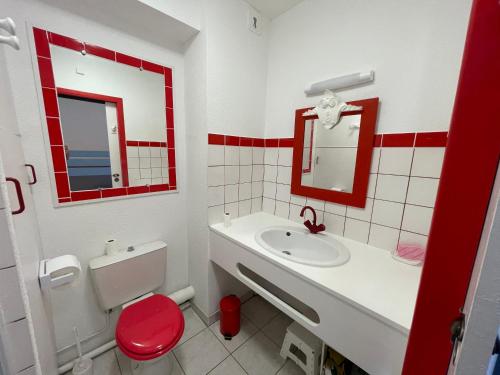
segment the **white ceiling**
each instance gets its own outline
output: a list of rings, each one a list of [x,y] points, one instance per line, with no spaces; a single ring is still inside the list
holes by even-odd
[[[265,16],[271,19],[276,17],[285,12],[296,5],[303,0],[245,0],[252,6]]]

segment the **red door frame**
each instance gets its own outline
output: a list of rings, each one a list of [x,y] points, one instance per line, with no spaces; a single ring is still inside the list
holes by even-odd
[[[460,75],[441,178],[417,300],[416,307],[403,369],[403,375],[446,374],[451,354],[450,325],[460,314],[460,310],[464,303],[479,243],[500,156],[500,117],[498,112],[500,100],[500,75],[498,71],[500,64],[500,3],[496,0],[475,0],[472,8]]]
[[[62,95],[102,101],[107,102],[115,103],[117,112],[117,120],[120,155],[120,161],[122,172],[122,177],[123,187],[129,187],[127,154],[126,143],[125,124],[124,117],[123,100],[122,98],[99,94],[64,88],[56,87],[57,95]],[[60,122],[61,130],[61,134],[63,134],[62,129],[62,122]]]

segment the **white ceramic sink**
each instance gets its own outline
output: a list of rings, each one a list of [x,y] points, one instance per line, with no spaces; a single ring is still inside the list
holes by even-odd
[[[350,252],[343,244],[332,237],[323,233],[313,234],[306,229],[295,227],[277,226],[263,229],[256,233],[255,238],[258,244],[267,250],[276,255],[294,262],[321,267],[329,267],[342,265],[350,259]]]

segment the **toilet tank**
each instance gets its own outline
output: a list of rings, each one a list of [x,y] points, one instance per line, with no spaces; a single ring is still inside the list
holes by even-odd
[[[157,241],[151,243],[135,246],[134,250],[121,252],[115,255],[103,256],[90,260],[89,266],[91,276],[98,299],[101,306],[105,311],[121,305],[145,294],[153,291],[163,285],[165,279],[166,269],[166,251],[167,245],[163,242]]]

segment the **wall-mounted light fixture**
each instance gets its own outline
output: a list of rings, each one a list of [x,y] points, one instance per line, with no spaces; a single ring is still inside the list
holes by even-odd
[[[354,86],[366,83],[372,82],[374,79],[374,72],[375,71],[371,70],[367,72],[359,72],[351,74],[336,77],[313,83],[308,85],[304,90],[306,95],[310,96],[314,95],[323,94],[327,90],[335,91]]]

